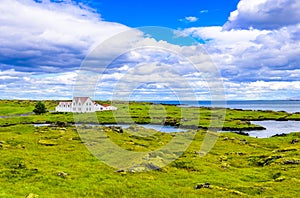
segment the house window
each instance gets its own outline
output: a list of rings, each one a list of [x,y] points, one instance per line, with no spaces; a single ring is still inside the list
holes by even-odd
[[[73,105],[76,106],[76,103],[74,101]]]
[[[79,106],[81,106],[81,103],[79,103]]]

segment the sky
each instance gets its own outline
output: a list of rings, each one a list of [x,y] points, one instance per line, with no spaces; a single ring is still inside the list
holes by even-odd
[[[214,99],[215,92],[223,94],[227,100],[260,100],[300,98],[300,1],[296,0],[197,0],[183,1],[135,0],[129,1],[109,0],[0,0],[0,99],[71,99],[74,94],[93,94],[94,99],[119,99],[125,97],[137,100],[171,100],[181,98],[185,100],[191,99],[206,100]]]

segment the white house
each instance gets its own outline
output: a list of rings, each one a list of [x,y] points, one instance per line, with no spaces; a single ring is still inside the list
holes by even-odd
[[[73,102],[60,102],[58,106],[57,106],[55,110],[58,112],[66,112],[83,113],[94,112],[98,111],[113,110],[117,110],[117,108],[113,106],[107,105],[101,105],[97,103],[92,101],[90,97],[74,97],[72,101]]]

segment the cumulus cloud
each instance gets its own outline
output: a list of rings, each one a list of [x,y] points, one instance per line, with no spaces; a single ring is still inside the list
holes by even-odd
[[[108,38],[112,35],[125,30],[128,28],[120,24],[101,21],[100,16],[86,7],[75,4],[70,1],[61,1],[57,3],[49,1],[43,1],[39,3],[31,0],[19,0],[15,1],[5,0],[0,1],[0,29],[1,33],[0,38],[0,59],[1,63],[5,63],[7,69],[14,68],[18,70],[44,72],[54,72],[68,70],[72,70],[80,65],[81,61],[92,45]]]
[[[119,99],[126,99],[133,94],[139,93],[138,98],[142,98],[143,93],[153,98],[161,99],[170,98],[170,93],[174,97],[171,93],[170,88],[177,96],[181,94],[181,98],[189,99],[198,96],[202,99],[206,97],[211,97],[208,93],[208,87],[199,86],[199,79],[214,82],[218,81],[215,76],[209,76],[216,72],[210,59],[202,49],[200,45],[192,46],[180,46],[168,43],[165,41],[157,40],[153,38],[146,37],[146,38],[141,37],[135,46],[131,46],[130,50],[118,58],[111,64],[107,66],[106,71],[102,74],[97,73],[101,78],[100,83],[97,87],[96,92],[100,98],[114,95],[113,96]],[[79,93],[91,93],[95,91],[95,86],[88,89],[86,85],[83,90],[78,87]],[[102,51],[96,51],[95,57],[101,57]],[[199,73],[202,71],[200,76],[196,78],[191,74]],[[160,87],[160,89],[153,89],[153,87]],[[211,83],[208,85],[217,87]],[[87,68],[91,65],[87,63]],[[81,79],[85,81],[85,76]],[[138,88],[139,92],[134,91]],[[110,94],[106,93],[111,90]],[[207,90],[204,93],[203,89]]]
[[[1,86],[1,97],[6,98],[59,98],[71,97],[72,93],[72,83],[80,66],[82,61],[91,48],[115,34],[130,29],[121,24],[102,21],[101,16],[90,8],[82,4],[78,4],[67,0],[60,1],[2,0],[0,3],[0,66],[0,76],[2,83],[6,86]]]
[[[300,1],[296,0],[241,0],[238,5],[236,10],[231,13],[228,22],[222,27],[226,30],[237,29],[248,29],[252,28],[257,29],[278,29],[286,26],[293,25],[300,23]]]
[[[98,79],[95,74],[103,72],[102,81],[97,85],[95,93],[102,99],[108,99],[113,93],[116,83],[120,94],[126,94],[139,87],[137,98],[142,99],[143,93],[147,98],[170,99],[174,91],[183,94],[184,99],[190,99],[185,85],[194,90],[199,99],[208,99],[210,86],[221,87],[213,81],[219,73],[201,45],[184,45],[186,40],[181,40],[176,44],[150,37],[140,31],[131,31],[121,37],[110,37],[130,28],[120,24],[102,21],[101,16],[93,10],[81,4],[77,4],[72,1],[59,1],[3,0],[0,3],[0,71],[0,89],[2,98],[68,99],[72,97],[73,86],[94,86]],[[298,12],[299,2],[290,0],[261,0],[257,1],[241,0],[236,11],[231,14],[227,23],[223,26],[187,28],[171,40],[184,35],[190,35],[205,41],[204,47],[218,67],[227,88],[228,99],[251,99],[290,98],[294,95],[299,95],[300,87],[299,79],[300,75],[300,28]],[[82,82],[76,84],[78,75],[82,70],[78,70],[86,54],[90,54],[90,58],[85,62],[88,66],[85,74],[81,76]],[[187,22],[196,22],[197,18],[191,16],[181,20]],[[151,46],[149,48],[130,50],[133,46]],[[102,48],[94,48],[101,43]],[[196,70],[191,63],[197,64]],[[153,50],[152,46],[158,47]],[[108,37],[112,39],[107,42]]]
[[[227,99],[244,100],[245,98],[250,99],[256,99],[267,100],[274,99],[274,95],[275,95],[276,99],[280,99],[284,100],[290,98],[292,97],[290,96],[298,96],[300,91],[300,81],[264,81],[258,80],[260,81],[246,82],[241,82],[239,83],[227,81],[224,84],[226,88],[227,92]]]
[[[300,40],[297,33],[300,33],[300,25],[295,26],[288,26],[275,31],[254,29],[250,30],[234,30],[226,31],[222,30],[222,27],[214,27],[192,28],[184,30],[185,33],[206,40],[206,44],[204,46],[211,56],[214,61],[220,69],[223,76],[237,82],[261,80],[295,80],[299,77],[298,72],[300,63],[299,52]]]
[[[189,28],[182,31],[183,34],[189,35],[205,41],[204,47],[209,53],[221,72],[222,76],[225,80],[229,99],[243,99],[243,97],[250,99],[263,99],[278,98],[283,99],[290,98],[294,95],[299,95],[300,59],[300,28],[299,1],[285,0],[263,0],[257,1],[245,0],[241,0],[238,5],[238,9],[232,13],[228,21],[224,26],[206,27],[199,27]]]

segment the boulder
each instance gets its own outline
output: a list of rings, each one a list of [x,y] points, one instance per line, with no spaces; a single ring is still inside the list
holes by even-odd
[[[38,143],[45,146],[54,146],[58,145],[58,143],[52,140],[39,140]]]
[[[31,193],[29,194],[24,198],[38,198],[39,196],[39,195]]]
[[[284,162],[285,166],[286,165],[299,164],[299,161],[297,160],[287,160],[285,161]]]
[[[291,142],[291,144],[294,144],[299,142],[299,140],[297,139],[293,139]]]
[[[64,178],[68,176],[68,174],[64,172],[60,172],[56,174],[58,175],[57,176]]]
[[[194,186],[194,189],[209,188],[210,188],[210,183],[208,182],[203,183],[205,184],[198,184]]]

